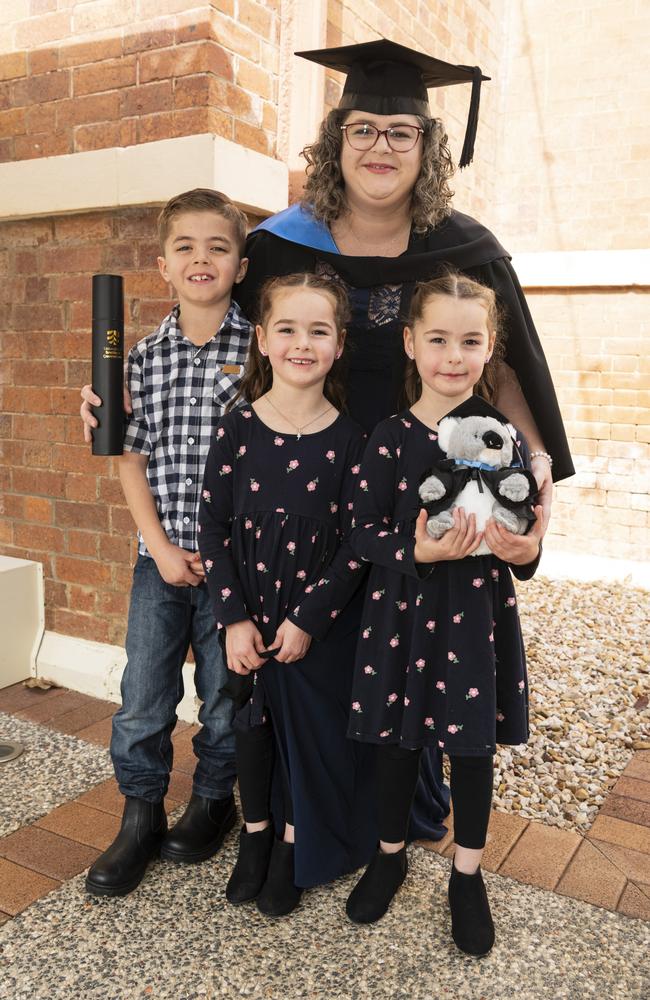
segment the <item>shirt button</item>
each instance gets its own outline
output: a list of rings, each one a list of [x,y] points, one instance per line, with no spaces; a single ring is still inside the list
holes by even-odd
[[[195,405],[197,400],[196,401],[196,397],[191,397],[190,399],[190,403],[191,405]]]
[[[189,437],[188,439],[188,443],[191,445],[192,445],[196,442],[195,441],[194,437]]]
[[[191,485],[192,483],[192,479],[188,477],[185,481],[186,485]]]
[[[183,519],[183,523],[187,524],[190,522],[190,518],[187,516],[186,515]]]
[[[196,365],[197,366],[201,364],[201,359],[199,358],[195,358],[194,361],[194,365]]]

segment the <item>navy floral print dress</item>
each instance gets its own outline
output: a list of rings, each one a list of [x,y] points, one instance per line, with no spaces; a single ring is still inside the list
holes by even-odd
[[[363,772],[371,763],[366,749],[346,738],[351,684],[365,569],[350,547],[348,538],[352,522],[352,499],[365,443],[364,431],[342,414],[325,430],[300,436],[275,432],[260,420],[251,406],[240,407],[224,417],[213,440],[206,465],[199,516],[199,544],[218,628],[250,617],[269,647],[279,626],[286,617],[313,637],[305,658],[289,665],[271,658],[255,673],[252,699],[238,714],[234,725],[251,726],[271,720],[281,763],[291,794],[296,832],[295,862],[296,884],[305,887],[326,882],[366,864],[377,842],[370,796],[372,783]],[[277,831],[283,829],[282,796],[276,793],[271,804]]]
[[[366,593],[353,684],[348,735],[367,743],[395,743],[411,749],[434,745],[451,755],[488,755],[495,752],[496,743],[519,744],[528,739],[528,693],[525,657],[513,583],[508,565],[491,554],[432,564],[416,564],[413,558],[415,521],[421,507],[417,491],[419,479],[432,462],[445,458],[432,431],[408,410],[379,424],[370,438],[363,461],[354,502],[355,528],[350,539],[358,557],[373,564]],[[528,566],[512,567],[521,580],[533,576],[538,560]],[[518,439],[525,464],[527,460],[527,447]]]

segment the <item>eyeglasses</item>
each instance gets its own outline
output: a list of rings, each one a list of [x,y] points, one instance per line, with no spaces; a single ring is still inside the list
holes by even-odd
[[[369,123],[349,123],[340,126],[341,130],[345,135],[350,146],[354,149],[360,151],[369,151],[375,146],[380,136],[384,136],[390,149],[399,153],[410,151],[416,144],[420,136],[424,134],[424,128],[408,125],[399,125],[381,130]]]

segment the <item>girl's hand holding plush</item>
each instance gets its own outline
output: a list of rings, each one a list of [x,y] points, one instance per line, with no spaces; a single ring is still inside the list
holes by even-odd
[[[496,557],[514,565],[526,565],[532,562],[538,555],[541,541],[545,530],[542,505],[537,505],[534,509],[536,520],[530,531],[524,535],[516,535],[508,531],[491,518],[487,521],[485,529],[485,538],[490,548]]]
[[[436,540],[429,535],[426,529],[428,514],[425,508],[421,510],[416,522],[415,531],[415,543],[414,558],[416,563],[430,563],[442,561],[461,559],[471,554],[480,544],[483,538],[483,533],[476,531],[476,521],[474,513],[468,517],[462,508],[454,508],[453,513],[454,525],[440,539]]]
[[[228,669],[242,675],[246,675],[262,666],[267,661],[258,655],[266,651],[262,636],[252,621],[246,619],[226,626],[226,655]]]
[[[270,648],[279,650],[274,655],[274,659],[279,662],[286,663],[294,662],[303,658],[307,652],[311,643],[311,636],[286,618],[279,627]]]

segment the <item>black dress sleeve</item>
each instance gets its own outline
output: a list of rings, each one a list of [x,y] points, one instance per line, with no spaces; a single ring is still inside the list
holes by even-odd
[[[414,560],[415,536],[392,530],[396,493],[399,485],[397,479],[397,443],[392,433],[387,432],[385,423],[379,425],[369,440],[362,463],[354,501],[354,528],[351,535],[351,542],[354,552],[363,560],[412,577],[420,579],[421,575]]]
[[[219,426],[211,444],[205,469],[198,517],[199,549],[206,574],[206,580],[216,621],[219,626],[224,626],[249,618],[243,592],[232,556],[231,543],[231,529],[234,507],[234,491],[233,482],[236,449],[231,418],[227,417]]]
[[[366,578],[366,568],[355,554],[350,544],[350,538],[353,516],[353,498],[365,444],[365,437],[360,434],[351,443],[346,455],[346,464],[338,500],[339,510],[339,525],[341,542],[331,561],[323,571],[319,580],[306,591],[299,603],[287,617],[296,625],[315,638],[322,640],[335,620]]]
[[[555,390],[543,349],[521,286],[509,258],[503,257],[475,268],[466,269],[480,280],[494,289],[504,313],[504,326],[506,334],[506,362],[515,372],[546,449],[553,457],[553,480],[557,481],[572,476],[575,472]]]

